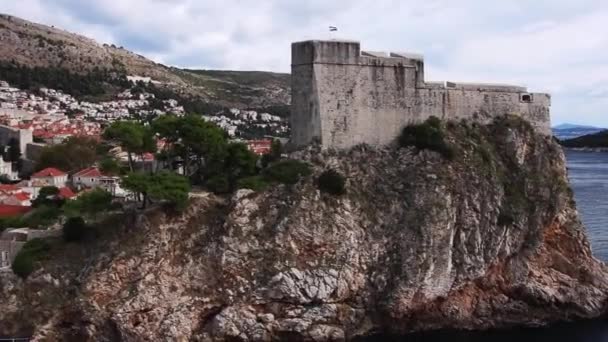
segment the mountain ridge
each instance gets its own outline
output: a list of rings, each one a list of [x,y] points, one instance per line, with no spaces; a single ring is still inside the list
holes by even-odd
[[[177,94],[195,98],[224,107],[245,108],[288,105],[290,100],[290,74],[275,73],[259,71],[204,70],[183,69],[154,62],[141,55],[114,45],[104,44],[82,35],[53,27],[31,22],[21,18],[5,14],[0,14],[0,62],[9,63],[30,68],[61,68],[73,73],[87,74],[99,69],[108,70],[124,75],[135,75],[151,78]]]

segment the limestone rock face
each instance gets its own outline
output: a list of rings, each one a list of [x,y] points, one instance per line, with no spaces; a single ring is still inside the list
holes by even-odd
[[[593,257],[568,186],[563,153],[551,139],[539,136],[523,123],[507,121],[480,128],[462,124],[448,129],[448,138],[457,153],[451,162],[435,152],[393,148],[371,149],[361,146],[345,152],[320,152],[312,148],[291,155],[310,162],[315,174],[293,186],[278,185],[259,193],[243,189],[227,199],[204,194],[193,197],[191,206],[181,215],[168,215],[155,209],[128,221],[111,236],[90,246],[71,246],[85,250],[70,268],[64,259],[49,260],[25,282],[3,276],[0,295],[0,331],[30,332],[40,340],[142,341],[283,340],[325,341],[350,339],[378,332],[397,334],[437,328],[483,329],[516,325],[536,326],[556,321],[597,317],[605,312],[608,293],[608,273],[604,265]],[[339,198],[319,192],[313,178],[329,167],[347,176],[347,194]]]

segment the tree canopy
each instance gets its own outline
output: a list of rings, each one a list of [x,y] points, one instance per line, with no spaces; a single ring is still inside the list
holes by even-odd
[[[133,154],[142,154],[148,152],[156,152],[156,144],[153,132],[147,127],[135,121],[116,121],[106,128],[103,134],[103,138],[119,145],[128,155],[129,166],[131,170],[134,170],[133,159]]]
[[[36,163],[36,169],[40,170],[49,167],[59,168],[68,172],[74,172],[90,166],[95,162],[98,157],[99,144],[95,139],[87,137],[80,137],[74,136],[65,140],[63,143],[44,147]]]
[[[148,174],[140,172],[132,172],[123,177],[121,182],[121,186],[141,196],[142,205],[144,209],[150,200],[166,202],[176,208],[181,209],[186,206],[190,189],[190,184],[187,178],[171,172],[164,171],[154,174]]]

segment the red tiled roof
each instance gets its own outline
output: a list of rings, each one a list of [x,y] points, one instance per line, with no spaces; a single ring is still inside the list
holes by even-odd
[[[98,168],[94,167],[90,167],[82,170],[74,174],[73,177],[103,177],[103,175]]]
[[[13,195],[17,200],[22,201],[26,201],[30,199],[30,195],[27,193],[21,192]]]
[[[17,216],[29,212],[32,208],[28,206],[22,206],[6,205],[0,204],[0,217],[8,217]]]
[[[54,177],[67,175],[64,172],[55,168],[47,168],[35,173],[31,176],[32,178],[47,177]]]
[[[70,199],[76,196],[76,194],[69,188],[67,187],[63,187],[59,189],[59,196],[62,198],[66,199]]]
[[[20,189],[19,188],[13,184],[0,184],[0,191],[8,192],[12,191],[16,191]]]

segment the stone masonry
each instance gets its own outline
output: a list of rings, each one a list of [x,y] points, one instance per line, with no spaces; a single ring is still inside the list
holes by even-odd
[[[424,61],[422,56],[408,53],[388,53],[361,51],[359,42],[349,41],[324,41],[315,40],[292,43],[292,112],[291,116],[292,142],[295,146],[302,146],[319,141],[324,148],[346,148],[362,143],[373,145],[383,145],[394,141],[403,127],[409,124],[422,122],[431,116],[436,116],[444,120],[457,120],[468,119],[483,123],[491,122],[494,117],[509,114],[517,115],[526,119],[542,134],[550,135],[550,94],[529,93],[525,87],[507,85],[446,82],[426,82],[424,78]]]

